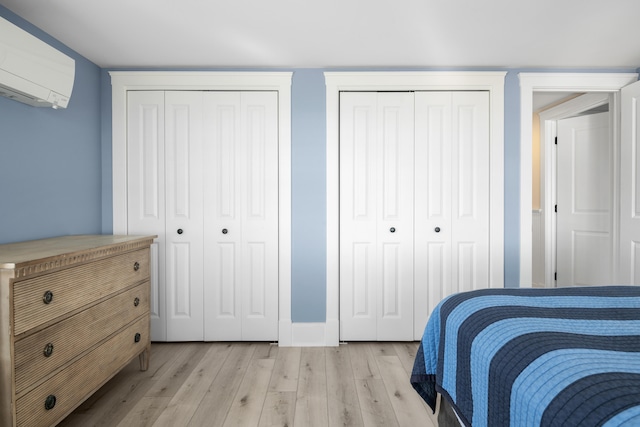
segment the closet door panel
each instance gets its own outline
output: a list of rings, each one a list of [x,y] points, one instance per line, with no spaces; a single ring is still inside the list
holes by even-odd
[[[451,211],[452,183],[450,166],[452,159],[452,92],[416,92],[415,185],[415,204],[416,226],[415,255],[416,259],[415,272],[415,300],[414,339],[420,339],[429,315],[444,296],[451,294],[454,290],[451,271],[451,244],[452,230]]]
[[[377,120],[377,93],[341,93],[340,98],[340,282],[340,339],[365,340],[376,336],[377,314],[377,273],[376,269],[377,257],[376,237],[377,233],[377,155],[378,151]]]
[[[341,338],[347,340],[369,340],[412,339],[413,302],[413,93],[341,93],[341,100],[341,170],[340,213],[341,241]]]
[[[127,176],[127,221],[129,234],[158,235],[152,244],[150,253],[151,283],[150,317],[151,321],[151,339],[155,341],[166,341],[165,296],[165,219],[164,130],[165,122],[164,91],[129,91],[127,97],[127,142]]]
[[[165,92],[166,118],[165,148],[166,152],[165,171],[166,177],[166,265],[167,327],[167,341],[203,341],[203,255],[202,153],[202,119],[203,109],[201,92]]]
[[[278,146],[277,92],[212,92],[205,95],[205,130],[206,138],[204,160],[206,166],[204,171],[205,193],[205,301],[214,301],[205,314],[205,340],[250,340],[275,341],[278,337]]]
[[[278,146],[277,108],[278,101],[276,92],[241,92],[242,134],[239,157],[244,160],[239,167],[242,199],[241,208],[243,224],[242,236],[243,282],[243,307],[242,340],[277,340],[278,336]]]
[[[204,119],[205,133],[204,156],[204,215],[206,219],[204,227],[205,239],[204,259],[205,277],[204,300],[210,302],[205,311],[205,341],[230,340],[240,340],[242,329],[242,291],[241,287],[242,265],[242,239],[241,190],[238,171],[242,168],[242,161],[238,149],[241,138],[240,92],[210,92],[205,95]]]
[[[453,275],[452,280],[458,287],[452,291],[459,292],[489,287],[489,124],[489,101],[487,92],[453,92],[452,127],[453,133],[451,177],[452,175],[452,242],[454,246],[452,253]]]
[[[236,290],[236,286],[221,286],[216,289],[217,293],[209,299],[208,296],[211,290],[205,291],[205,300],[209,302],[205,311],[207,313],[213,312],[218,313],[218,318],[239,319],[240,315],[238,308]],[[220,283],[230,283],[234,284],[238,282],[236,278],[237,270],[236,266],[238,262],[236,255],[238,253],[237,246],[234,242],[219,243],[216,248],[216,252],[213,264],[219,268],[215,278]],[[205,285],[210,286],[211,282],[207,281]],[[206,322],[207,330],[210,325]]]
[[[413,332],[414,201],[414,93],[378,93],[378,146],[377,169],[377,189],[380,201],[378,211],[376,276],[378,280],[377,289],[377,332],[376,336],[378,340],[412,340]]]

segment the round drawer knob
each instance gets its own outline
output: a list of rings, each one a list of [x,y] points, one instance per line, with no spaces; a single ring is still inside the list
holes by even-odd
[[[43,296],[43,301],[45,304],[49,304],[52,302],[53,298],[53,293],[50,291],[46,291]]]
[[[134,300],[134,306],[137,307],[139,305],[140,301],[141,300],[137,297],[135,297]]]
[[[54,345],[52,343],[48,343],[44,348],[43,353],[45,357],[50,357],[52,354],[54,349]]]
[[[138,271],[140,267],[140,266],[139,262],[135,262],[133,267],[134,271]]]
[[[44,408],[45,406],[45,410],[50,410],[54,408],[56,404],[56,396],[54,395],[50,395],[45,399]]]
[[[140,333],[136,333],[134,337],[134,342],[136,343],[140,342],[141,338],[141,334]]]

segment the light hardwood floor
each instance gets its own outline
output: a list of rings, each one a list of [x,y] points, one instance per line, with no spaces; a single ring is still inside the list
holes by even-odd
[[[276,426],[299,427],[330,426],[437,426],[436,418],[409,384],[409,377],[418,343],[350,343],[335,347],[282,348],[266,343],[153,343],[149,371],[140,372],[137,358],[58,425],[62,427],[115,426],[242,426]]]

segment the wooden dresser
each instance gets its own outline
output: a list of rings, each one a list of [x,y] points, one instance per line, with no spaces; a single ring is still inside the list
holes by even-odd
[[[58,423],[134,358],[139,355],[141,370],[147,370],[150,350],[149,315],[150,281],[149,248],[155,236],[136,236],[86,235],[63,237],[0,245],[0,426],[22,426],[27,427],[50,426]]]

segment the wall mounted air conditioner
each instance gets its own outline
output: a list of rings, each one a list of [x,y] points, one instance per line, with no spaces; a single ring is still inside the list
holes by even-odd
[[[0,18],[0,95],[34,106],[40,106],[58,108],[66,108],[73,88],[75,73],[75,61],[71,58],[1,17]]]

